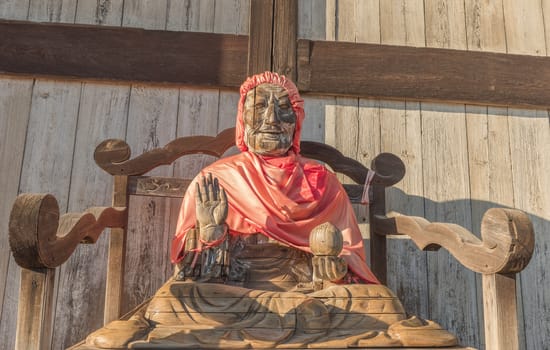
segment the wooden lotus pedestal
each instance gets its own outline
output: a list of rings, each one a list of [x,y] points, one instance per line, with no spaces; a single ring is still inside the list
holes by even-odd
[[[182,138],[132,159],[128,145],[119,140],[108,140],[99,145],[94,156],[98,165],[114,177],[113,207],[91,208],[83,213],[60,214],[55,197],[45,194],[22,194],[16,200],[11,213],[9,231],[11,248],[16,262],[22,267],[16,342],[16,349],[47,349],[53,325],[51,311],[55,268],[67,260],[79,243],[94,243],[105,228],[111,228],[104,317],[106,326],[71,349],[98,349],[98,345],[114,348],[138,348],[159,349],[182,348],[343,348],[428,349],[430,339],[435,339],[433,345],[450,349],[469,349],[451,345],[449,333],[430,322],[407,316],[396,296],[383,285],[322,285],[321,289],[313,276],[303,281],[297,272],[297,266],[309,266],[303,255],[292,255],[286,247],[270,242],[250,242],[242,252],[241,259],[256,259],[265,266],[266,251],[276,258],[284,255],[287,263],[276,265],[280,279],[250,271],[249,278],[238,284],[212,284],[201,281],[168,281],[154,297],[120,320],[129,196],[137,195],[182,197],[190,180],[141,176],[159,165],[170,164],[183,155],[197,153],[220,157],[233,145],[234,129],[228,129],[216,137],[195,136]],[[459,225],[429,222],[422,218],[405,216],[387,217],[385,211],[385,188],[400,181],[405,171],[403,163],[392,154],[381,154],[373,160],[370,170],[327,145],[302,141],[302,155],[327,163],[334,171],[345,174],[358,184],[344,186],[352,202],[359,203],[366,179],[374,172],[370,184],[370,267],[382,282],[386,282],[386,235],[407,235],[423,250],[446,249],[466,267],[482,275],[486,346],[489,350],[517,350],[518,343],[515,275],[527,266],[534,249],[534,236],[532,226],[526,214],[512,209],[489,209],[482,220],[481,239]],[[113,343],[101,343],[102,339]]]

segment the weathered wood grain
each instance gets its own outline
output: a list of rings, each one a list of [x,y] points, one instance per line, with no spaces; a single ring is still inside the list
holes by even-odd
[[[548,47],[550,47],[550,21],[546,20],[550,17],[550,1],[546,0],[542,0],[541,2],[543,18],[544,18],[544,25],[546,44],[546,56],[548,56]],[[532,5],[536,6],[536,3]]]
[[[21,274],[21,288],[19,298],[17,326],[17,330],[15,344],[15,349],[41,349],[50,348],[50,344],[51,334],[54,327],[53,322],[52,298],[54,297],[55,269],[39,269],[35,271],[22,269]]]
[[[184,155],[194,153],[203,153],[218,157],[231,147],[234,142],[233,137],[234,133],[234,129],[228,129],[215,137],[209,136],[191,136],[179,138],[170,142],[163,147],[154,148],[141,154],[135,158],[129,159],[131,151],[129,146],[125,141],[116,139],[111,139],[103,141],[96,149],[94,153],[94,157],[97,164],[104,170],[110,174],[115,175],[141,175],[161,165],[170,165],[175,160]],[[153,139],[154,144],[158,146],[158,139]]]
[[[72,0],[30,0],[29,6],[28,19],[32,21],[53,22],[74,23],[76,10],[76,2]]]
[[[0,79],[0,86],[0,131],[0,174],[0,192],[3,199],[0,203],[0,226],[7,229],[11,206],[17,195],[24,151],[26,130],[28,125],[33,80]],[[7,244],[3,244],[0,248],[0,285],[0,316],[2,312],[2,307],[4,303],[5,282],[8,276],[8,264],[10,259],[9,248]],[[0,241],[7,242],[8,238],[6,229],[0,231]]]
[[[220,107],[220,90],[202,90],[180,89],[178,111],[177,137],[187,137],[195,135],[203,135],[215,137],[218,133],[218,111]],[[234,134],[228,133],[224,138],[224,147],[218,149],[218,154],[202,155],[194,155],[183,157],[180,161],[176,162],[174,170],[174,176],[182,178],[192,179],[206,166],[222,156],[225,151],[234,144]],[[203,148],[210,148],[210,146],[206,146]],[[216,149],[215,145],[211,145]]]
[[[468,161],[466,151],[466,143],[464,105],[459,107],[422,103],[422,140],[423,156],[424,195],[427,199],[424,216],[431,221],[456,223],[471,231],[471,215],[470,200],[460,200],[460,198],[469,198]],[[461,342],[478,346],[479,342],[479,322],[477,310],[476,276],[471,272],[467,271],[445,252],[428,254],[429,275],[432,280],[428,285],[430,293],[430,316],[439,321],[458,335]],[[452,315],[452,321],[448,315]]]
[[[386,98],[405,98],[486,104],[525,106],[547,106],[546,92],[548,88],[540,77],[549,74],[550,66],[547,59],[541,57],[500,55],[495,53],[452,51],[382,46],[360,46],[339,43],[301,42],[299,49],[299,84],[302,90],[313,92]],[[199,84],[233,87],[238,86],[245,74],[241,64],[244,57],[244,38],[194,33],[162,33],[163,40],[154,40],[149,31],[140,33],[139,47],[132,46],[137,40],[132,40],[124,35],[129,29],[123,31],[104,28],[93,30],[75,27],[71,31],[51,32],[45,37],[42,32],[39,40],[28,32],[17,30],[17,34],[7,35],[6,38],[20,38],[24,34],[27,42],[32,41],[32,46],[5,39],[8,49],[3,51],[1,71],[17,74],[57,75],[83,78],[158,82],[162,83]],[[151,57],[135,54],[149,50],[170,51],[173,55],[162,54],[163,63],[151,62]],[[51,55],[37,54],[36,46],[51,50]],[[14,55],[14,51],[26,51],[25,60],[21,60],[21,55]],[[367,80],[361,76],[366,67],[371,74]],[[89,43],[92,39],[99,44],[91,51]],[[467,74],[472,67],[479,67],[475,74]],[[536,72],[527,68],[535,65],[541,68]],[[200,47],[190,54],[188,48],[193,46]],[[128,45],[125,50],[114,50],[122,45]],[[171,45],[163,45],[176,35],[173,41]],[[13,23],[8,26],[11,34],[14,30]],[[67,60],[65,64],[58,64],[62,58]],[[197,63],[202,69],[191,69]],[[206,69],[216,65],[218,70]],[[521,88],[517,88],[519,81],[523,82]],[[60,56],[59,52],[69,53]],[[253,51],[260,52],[266,48]],[[37,25],[24,24],[32,27]]]
[[[103,84],[83,83],[78,116],[78,123],[75,146],[75,154],[72,166],[68,211],[78,212],[92,206],[110,206],[113,186],[111,177],[105,174],[95,163],[92,156],[95,145],[107,138],[125,138],[130,87],[125,85],[115,86]],[[95,245],[80,245],[59,271],[59,289],[56,312],[56,324],[63,324],[74,331],[66,333],[60,326],[54,329],[52,347],[57,348],[64,348],[84,338],[91,330],[96,329],[103,324],[103,315],[102,306],[104,301],[106,278],[107,252],[109,233],[101,236]],[[92,299],[83,297],[88,294],[97,296]]]
[[[490,107],[474,106],[466,105],[466,124],[468,139],[468,146],[470,189],[473,232],[479,234],[478,227],[480,227],[482,216],[490,207],[501,206],[514,207],[513,191],[511,186],[513,182],[511,169],[510,148],[507,114],[506,109]],[[506,40],[502,1],[494,1],[490,2],[473,0],[465,2],[467,46],[469,50],[476,50],[502,52],[506,52]],[[478,296],[479,313],[481,316],[481,306],[479,302],[483,298],[479,294],[485,293],[480,276],[476,276],[478,287]],[[484,328],[480,329],[480,334],[488,334],[488,327],[494,327],[486,322],[482,322]],[[480,347],[490,348],[495,345],[485,344],[485,337],[481,339]],[[521,332],[523,334],[523,325],[519,325]],[[518,287],[518,292],[521,296],[521,291]],[[525,342],[522,336],[521,344]],[[484,311],[484,316],[489,311]]]
[[[140,28],[162,30],[166,28],[167,4],[167,0],[126,0],[124,2],[122,27],[136,27]]]
[[[122,22],[123,5],[124,1],[122,0],[82,0],[77,2],[75,21],[75,23],[101,25],[120,26]]]
[[[238,92],[220,90],[219,98],[218,117],[218,128],[217,133],[219,133],[225,129],[235,127],[236,121],[236,112],[240,96]]]
[[[469,183],[465,105],[446,105],[422,103],[422,139],[423,155],[424,196],[432,201],[426,204],[426,218],[431,221],[449,222],[458,224],[471,231],[472,227],[471,215]],[[456,334],[462,343],[480,347],[480,326],[478,296],[475,274],[465,269],[446,252],[428,253],[428,274],[439,283],[430,283],[428,287],[430,295],[430,316],[439,321]],[[452,3],[439,0],[429,0],[424,3],[425,10],[426,43],[427,47],[467,49],[464,6],[462,1]],[[454,299],[448,299],[449,293],[454,293]],[[449,283],[454,283],[453,287],[449,288]],[[459,309],[462,314],[456,315]],[[451,321],[449,314],[454,315]],[[458,199],[450,203],[451,199]]]
[[[298,0],[275,0],[274,5],[273,35],[272,64],[272,71],[282,74],[294,81],[296,80],[296,49],[298,10]]]
[[[272,55],[273,39],[272,35],[273,25],[273,12],[274,0],[255,0],[250,2],[250,21],[249,26],[250,30],[248,44],[248,55],[247,76],[249,76],[271,70],[272,68]]]
[[[125,263],[126,267],[124,277],[122,313],[126,312],[152,295],[170,276],[172,269],[169,258],[169,247],[174,232],[169,232],[170,224],[170,200],[148,197],[130,197],[129,210],[130,210],[127,235]],[[141,154],[168,142],[176,137],[179,89],[171,89],[134,86],[131,91],[127,137],[127,142],[137,154]],[[173,166],[164,166],[151,171],[149,175],[162,176],[173,176]]]
[[[214,25],[214,32],[221,33],[245,35],[249,33],[249,26],[252,1],[253,2],[257,0],[215,0]]]
[[[548,309],[550,297],[548,290],[549,281],[544,274],[548,254],[548,238],[543,233],[549,230],[550,194],[543,188],[548,188],[548,170],[550,166],[547,157],[540,157],[550,149],[550,127],[547,111],[525,111],[514,109],[508,109],[508,121],[512,170],[514,206],[530,212],[536,234],[537,246],[530,266],[519,276],[522,292],[522,302],[525,333],[525,349],[543,350],[546,346],[547,339],[550,339],[550,328],[547,321]],[[545,24],[549,20],[543,18],[542,2],[532,1],[521,2],[503,1],[503,7],[506,35],[507,53],[525,53],[535,55],[549,55],[545,43]]]
[[[504,19],[502,1],[465,0],[464,5],[464,10],[466,21],[466,34],[468,50],[501,52],[506,53],[506,36],[504,28]]]
[[[124,313],[123,308],[124,302],[123,297],[123,293],[125,278],[127,272],[125,263],[126,259],[128,234],[129,197],[127,192],[128,184],[128,176],[114,176],[112,200],[113,205],[122,205],[128,210],[122,227],[113,228],[110,232],[107,266],[105,300],[103,318],[105,324],[119,318]]]
[[[482,279],[484,302],[483,301],[485,316],[485,336],[487,349],[519,349],[519,344],[516,299],[516,275],[488,274],[490,275],[482,275]]]
[[[515,54],[524,54],[540,56],[546,56],[547,51],[546,47],[543,12],[541,6],[541,2],[534,0],[528,0],[519,2],[511,0],[503,0],[503,10],[506,29],[506,34],[507,52]]]
[[[380,1],[379,14],[380,12],[380,29],[381,43],[388,45],[395,45],[416,46],[421,47],[425,46],[425,31],[424,8],[423,1],[415,0],[411,1],[405,0],[395,0],[393,1]]]
[[[380,101],[380,127],[381,151],[394,153],[402,159],[407,170],[407,175],[395,186],[386,190],[386,211],[391,212],[398,212],[410,215],[424,216],[424,204],[423,193],[421,128],[422,122],[420,112],[420,103],[412,101],[385,101]],[[426,253],[418,250],[414,243],[407,239],[398,239],[398,237],[388,237],[387,241],[388,259],[388,286],[396,292],[408,312],[425,318],[429,317],[428,307],[429,303],[428,282]],[[380,1],[380,35],[382,44],[390,44],[416,46],[425,46],[424,25],[424,14],[423,3],[418,1]]]
[[[5,0],[0,3],[0,18],[6,19],[21,20],[26,20],[28,15],[29,7],[29,0]]]
[[[59,200],[61,209],[65,212],[67,208],[69,188],[69,176],[72,162],[78,105],[81,87],[80,83],[65,83],[46,81],[37,81],[33,88],[26,142],[19,188],[19,192],[48,192],[54,194]],[[6,340],[2,345],[7,349],[13,349],[16,320],[20,269],[14,262],[9,264],[9,268],[4,299],[4,308],[0,327],[1,337]],[[54,298],[57,293],[54,289]]]
[[[30,194],[26,193],[17,197],[10,215],[9,231],[10,239],[10,248],[18,265],[27,269],[40,268],[55,268],[66,261],[80,242],[94,243],[105,227],[118,227],[124,224],[126,215],[126,208],[94,207],[88,209],[82,213],[67,213],[60,216],[58,203],[53,196],[46,194]]]
[[[168,3],[166,27],[167,30],[178,31],[188,31],[209,32],[213,32],[215,18],[214,14],[215,8],[215,0],[192,0],[190,1],[169,1]]]
[[[314,40],[326,40],[326,20],[327,12],[326,7],[319,6],[319,2],[314,0],[300,0],[298,3],[298,38]]]
[[[356,24],[356,42],[365,43],[374,43],[379,44],[381,43],[380,22],[380,0],[355,0],[354,9]]]
[[[493,53],[429,48],[419,48],[334,42],[308,41],[298,40],[298,87],[304,92],[380,98],[420,100],[499,105],[511,105],[525,107],[548,107],[547,96],[548,87],[543,77],[550,75],[550,62],[546,58],[522,55],[508,55]],[[533,65],[539,69],[533,70]]]
[[[52,24],[42,24],[14,22],[0,22],[0,31],[5,34],[0,38],[0,72],[27,75],[61,76],[70,78],[119,80],[233,87],[240,86],[246,75],[245,61],[247,46],[247,38],[242,36],[202,33],[158,31],[127,28],[76,26],[69,30],[64,26]],[[163,53],[151,55],[150,52]]]
[[[421,250],[437,250],[441,247],[445,247],[460,263],[472,271],[485,274],[507,273],[519,273],[527,266],[533,254],[535,242],[532,223],[524,212],[514,209],[492,208],[484,214],[481,224],[481,239],[473,235],[470,231],[459,225],[447,223],[431,223],[424,218],[407,216],[385,217],[376,215],[373,223],[378,234],[405,234],[410,236]]]
[[[334,104],[335,99],[329,96],[323,97],[317,97],[309,96],[304,98],[304,108],[305,116],[302,128],[301,140],[315,141],[318,142],[325,143],[325,112],[329,105]]]
[[[550,228],[550,193],[546,190],[550,184],[548,173],[550,162],[547,155],[550,150],[550,131],[548,111],[530,111],[509,109],[509,124],[513,183],[514,205],[530,213],[536,235],[536,249],[530,266],[520,275],[522,288],[523,311],[525,326],[526,349],[541,350],[545,348],[547,340],[550,335],[550,326],[546,321],[549,315],[550,295],[546,287],[548,283],[546,276],[550,246],[546,233]]]

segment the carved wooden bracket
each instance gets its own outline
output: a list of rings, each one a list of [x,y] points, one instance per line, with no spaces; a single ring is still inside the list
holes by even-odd
[[[332,167],[335,172],[338,172],[346,175],[359,184],[364,184],[368,173],[369,169],[357,160],[345,156],[339,151],[331,146],[325,144],[312,141],[301,141],[301,154],[306,157],[321,161]],[[405,176],[405,166],[401,159],[393,154],[389,153],[381,153],[374,158],[372,162],[372,169],[376,173],[371,183],[378,184],[388,187],[397,183]]]
[[[379,235],[396,234],[408,235],[421,250],[437,250],[441,247],[445,248],[460,262],[468,268],[476,272],[486,274],[503,273],[517,273],[524,269],[529,262],[534,250],[534,233],[531,221],[524,212],[515,209],[491,208],[484,214],[481,225],[481,240],[466,229],[458,225],[442,223],[432,223],[420,217],[400,216],[389,218],[381,216],[376,216],[374,221],[375,231]]]
[[[223,131],[215,137],[209,136],[191,136],[178,138],[161,148],[157,148],[144,153],[134,159],[130,159],[131,153],[129,145],[124,140],[112,139],[106,140],[97,146],[94,154],[94,158],[97,164],[108,173],[112,175],[141,175],[160,165],[169,165],[180,157],[189,154],[205,154],[220,157],[231,147],[235,145],[235,132],[234,127]]]
[[[79,243],[94,243],[105,228],[110,227],[122,227],[126,225],[126,207],[92,207],[81,213],[68,213],[60,216],[57,200],[50,194],[26,194],[19,195],[16,199],[11,212],[9,223],[9,244],[17,264],[27,269],[46,268],[53,268],[59,266],[68,259]]]

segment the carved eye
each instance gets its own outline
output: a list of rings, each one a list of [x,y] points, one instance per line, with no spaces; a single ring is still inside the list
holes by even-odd
[[[286,98],[282,98],[282,99],[277,101],[277,104],[280,109],[289,109],[291,107],[288,99]]]

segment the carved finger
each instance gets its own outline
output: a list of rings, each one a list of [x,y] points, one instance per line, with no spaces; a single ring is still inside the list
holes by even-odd
[[[212,183],[208,183],[207,188],[208,197],[210,201],[214,201],[216,200],[214,194],[213,184]]]
[[[215,191],[213,178],[212,173],[208,173],[207,181],[208,185],[208,189],[209,199],[211,201],[215,201],[217,196],[216,195]]]
[[[196,182],[195,185],[195,195],[196,205],[199,206],[203,202],[201,193],[200,188],[200,186],[198,182]]]
[[[220,200],[223,206],[227,207],[227,197],[225,191],[223,187],[221,187],[220,192]]]
[[[331,281],[335,281],[339,280],[344,276],[347,271],[347,264],[345,260],[343,258],[339,257],[331,257],[331,263],[332,263],[330,267],[329,277]]]
[[[202,199],[203,203],[210,200],[209,199],[207,189],[207,182],[206,177],[203,176],[201,179],[202,185],[200,191],[201,189]]]
[[[209,185],[213,184],[213,180],[212,173],[208,173],[207,176],[207,184]]]
[[[213,181],[213,188],[214,200],[219,200],[220,198],[220,193],[219,182],[217,178],[214,178]]]
[[[318,275],[322,280],[326,280],[327,278],[325,258],[323,257],[319,257],[318,262]]]

